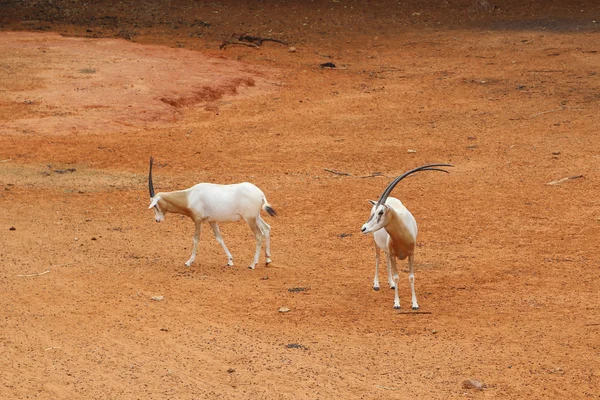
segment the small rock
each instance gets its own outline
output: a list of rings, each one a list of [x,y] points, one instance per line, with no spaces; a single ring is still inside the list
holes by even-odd
[[[17,229],[14,227],[10,227],[9,229],[10,231],[14,231]]]
[[[162,301],[164,300],[164,296],[160,295],[162,296],[155,296],[151,297],[151,300],[156,301]]]
[[[290,288],[289,287],[288,292],[292,292],[295,293],[309,290],[309,288],[305,287],[293,287],[295,288]]]
[[[296,52],[296,48],[294,47],[289,47],[288,50],[290,53],[294,53]]]
[[[286,348],[293,349],[298,349],[307,350],[309,349],[305,346],[301,344],[297,343],[291,343],[286,345]]]
[[[235,371],[235,369],[231,368],[230,368],[226,371],[229,373],[234,373]]]
[[[463,388],[468,389],[479,390],[483,390],[484,386],[482,383],[476,380],[472,379],[468,379],[463,382]]]
[[[408,152],[406,153],[416,153],[417,151],[412,149],[410,149],[406,151]]]
[[[291,310],[287,307],[281,307],[278,311],[281,313],[286,313],[290,311]]]
[[[555,151],[551,153],[554,155],[560,155],[561,153],[561,151]]]

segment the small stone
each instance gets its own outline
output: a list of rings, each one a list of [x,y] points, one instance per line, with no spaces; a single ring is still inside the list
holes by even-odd
[[[468,379],[463,382],[463,388],[468,389],[479,390],[483,390],[484,385],[480,382],[476,380],[472,379]]]
[[[235,369],[231,368],[230,368],[226,371],[229,373],[234,373],[235,371]]]
[[[9,229],[10,231],[14,231],[17,229],[14,227],[10,227]]]
[[[406,151],[408,152],[406,153],[416,153],[417,151],[412,149],[410,149]]]
[[[554,155],[560,155],[561,153],[561,151],[555,151],[551,153]]]
[[[295,53],[297,51],[295,47],[289,47],[288,50],[290,53]]]
[[[436,334],[439,332],[436,330],[432,330],[431,332],[432,334]]]
[[[291,310],[287,307],[282,307],[277,310],[281,313],[286,313],[290,311]]]
[[[162,301],[164,300],[164,296],[160,295],[162,296],[155,296],[151,297],[151,300],[156,301]]]

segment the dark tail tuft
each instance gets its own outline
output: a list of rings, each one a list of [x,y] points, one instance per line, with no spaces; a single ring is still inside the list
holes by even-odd
[[[264,209],[269,215],[274,217],[277,216],[277,212],[271,206],[267,205],[266,205]]]

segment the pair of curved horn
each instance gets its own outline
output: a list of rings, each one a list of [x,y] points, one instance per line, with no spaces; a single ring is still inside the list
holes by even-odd
[[[377,203],[377,206],[384,204],[391,192],[394,188],[401,180],[410,175],[417,172],[422,171],[439,171],[449,173],[449,172],[443,169],[435,167],[454,167],[450,164],[428,164],[408,171],[394,179],[388,186],[384,191]]]
[[[154,199],[155,193],[152,178],[152,170],[153,162],[153,158],[151,155],[150,159],[149,172],[149,179],[148,177],[149,183],[149,189],[150,197]]]

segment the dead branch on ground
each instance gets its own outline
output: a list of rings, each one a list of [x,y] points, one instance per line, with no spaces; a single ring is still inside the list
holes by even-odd
[[[245,41],[257,44],[257,46],[261,46],[264,41],[270,41],[282,44],[287,46],[289,44],[286,42],[278,39],[272,38],[264,38],[257,36],[248,35],[244,34],[239,37],[238,40],[243,41]]]
[[[250,47],[257,48],[261,46],[264,41],[270,41],[282,44],[287,46],[288,43],[282,40],[277,39],[268,37],[268,38],[244,34],[238,36],[235,32],[231,37],[226,40],[221,44],[219,48],[222,49],[229,45],[244,45]]]
[[[530,118],[534,118],[540,115],[546,114],[549,113],[562,111],[566,109],[568,107],[564,106],[561,106],[560,108],[547,111],[539,112],[531,115]]]
[[[374,172],[368,175],[365,175],[355,176],[347,172],[335,170],[327,168],[324,168],[324,171],[326,171],[336,175],[353,177],[356,178],[365,178],[382,177],[386,177],[388,176],[384,175],[380,172]]]
[[[568,177],[553,181],[552,181],[546,184],[549,185],[557,185],[569,180],[580,179],[578,178],[583,178],[583,175],[576,175],[574,176]]]
[[[332,173],[336,175],[347,176],[351,176],[351,174],[346,172],[339,171],[326,168],[323,169],[326,171]]]
[[[50,272],[50,269],[49,269],[45,271],[40,273],[28,274],[22,274],[16,276],[20,277],[29,277],[40,276],[46,274]]]

